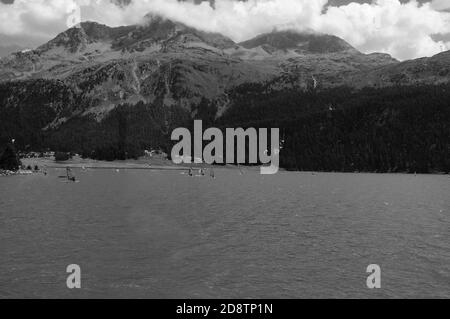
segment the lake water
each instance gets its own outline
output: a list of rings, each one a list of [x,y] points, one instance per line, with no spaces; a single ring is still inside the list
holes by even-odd
[[[48,176],[39,175],[6,177],[0,179],[0,298],[27,297],[76,298],[294,298],[351,297],[375,298],[388,297],[450,297],[450,176],[301,173],[282,172],[274,176],[262,176],[255,170],[242,175],[234,169],[218,169],[216,173],[217,179],[190,177],[175,171],[113,171],[99,170],[75,171],[80,183],[70,183],[57,177],[65,170],[51,170]],[[77,263],[81,268],[82,290],[69,290],[66,286],[66,266]],[[366,269],[369,264],[378,264],[381,268],[382,289],[370,290],[366,287]]]

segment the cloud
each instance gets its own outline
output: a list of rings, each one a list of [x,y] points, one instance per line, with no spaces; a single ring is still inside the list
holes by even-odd
[[[448,0],[433,0],[432,3],[432,7],[436,10],[450,10],[450,1]]]
[[[329,8],[317,29],[321,31],[331,33],[344,38],[353,45],[364,52],[371,52],[376,51],[387,52],[399,59],[406,59],[432,55],[450,49],[448,43],[434,39],[433,35],[447,33],[450,28],[450,13],[436,11],[430,4],[420,5],[414,1],[403,4],[396,0],[379,0],[371,4],[350,4],[346,6]]]
[[[432,55],[450,49],[449,43],[438,39],[434,35],[447,33],[450,28],[450,13],[441,11],[449,6],[447,0],[435,0],[431,3],[421,4],[414,0],[404,4],[398,0],[377,0],[370,4],[352,3],[340,6],[327,6],[328,0],[249,0],[245,2],[229,0],[215,0],[215,10],[206,2],[197,5],[192,1],[181,2],[176,0],[133,0],[127,5],[117,6],[122,0],[17,0],[12,4],[8,5],[0,3],[0,34],[11,39],[27,36],[36,39],[49,39],[79,20],[92,20],[112,26],[140,23],[144,14],[151,12],[206,31],[219,32],[237,41],[245,40],[264,32],[269,32],[276,28],[294,28],[300,30],[310,29],[339,36],[363,52],[386,52],[400,59],[406,59]]]

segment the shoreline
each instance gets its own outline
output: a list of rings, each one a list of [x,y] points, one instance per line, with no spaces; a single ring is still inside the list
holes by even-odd
[[[63,162],[58,162],[51,158],[29,158],[21,159],[23,165],[33,167],[37,165],[41,171],[43,168],[58,169],[63,169],[67,168],[76,169],[110,169],[115,170],[119,169],[124,170],[130,169],[149,170],[188,170],[189,167],[175,165],[170,161],[160,158],[149,159],[147,158],[143,158],[136,160],[112,161],[103,161],[88,159],[84,159],[77,157]]]
[[[14,176],[21,175],[19,176],[27,175],[31,175],[35,172],[28,170],[23,170],[21,169],[17,171],[16,172],[7,170],[0,170],[0,177]]]
[[[230,169],[250,171],[259,170],[260,166],[214,165],[202,164],[178,165],[167,159],[162,157],[144,158],[140,158],[136,160],[131,159],[127,160],[103,161],[88,159],[83,159],[79,157],[74,158],[63,162],[57,162],[52,158],[27,158],[21,159],[22,163],[25,167],[29,166],[33,168],[36,164],[41,171],[43,168],[58,169],[62,169],[69,168],[73,169],[124,170],[155,170],[178,171],[185,171],[191,169],[207,169],[211,168],[218,169]],[[280,172],[284,172],[318,174],[354,174],[395,175],[429,175],[444,176],[450,174],[443,172],[418,173],[400,172],[369,172],[359,171],[355,172],[333,171],[313,171],[291,170],[280,168]],[[29,175],[35,173],[33,170],[21,170],[15,172],[0,170],[0,177],[4,176],[21,175]]]

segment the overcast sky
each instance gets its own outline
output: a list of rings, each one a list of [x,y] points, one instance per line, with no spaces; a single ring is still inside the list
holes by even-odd
[[[0,55],[5,52],[5,47],[34,47],[47,41],[80,20],[85,21],[95,21],[113,26],[141,23],[143,15],[152,12],[206,31],[220,32],[236,41],[245,40],[264,32],[269,32],[276,28],[280,29],[287,28],[301,30],[307,29],[337,35],[365,53],[376,52],[386,52],[401,60],[433,55],[446,50],[450,50],[450,0],[366,0],[249,0],[244,2],[235,0],[215,0],[214,9],[207,2],[197,5],[192,1],[180,2],[175,0],[0,0]]]

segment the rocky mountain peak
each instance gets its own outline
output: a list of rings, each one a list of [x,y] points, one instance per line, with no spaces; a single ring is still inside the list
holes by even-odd
[[[71,28],[64,32],[59,34],[52,40],[41,46],[37,48],[37,51],[42,52],[48,51],[52,49],[58,48],[62,48],[72,53],[74,53],[80,50],[85,46],[86,46],[88,42],[88,38],[82,27],[77,26],[72,28]]]
[[[140,26],[138,38],[141,36],[158,40],[175,41],[175,42],[179,41],[183,43],[192,42],[202,42],[213,47],[221,49],[227,48],[236,44],[233,41],[227,37],[221,34],[202,31],[188,26],[182,23],[170,20],[154,14],[149,14],[145,17],[143,25]]]

